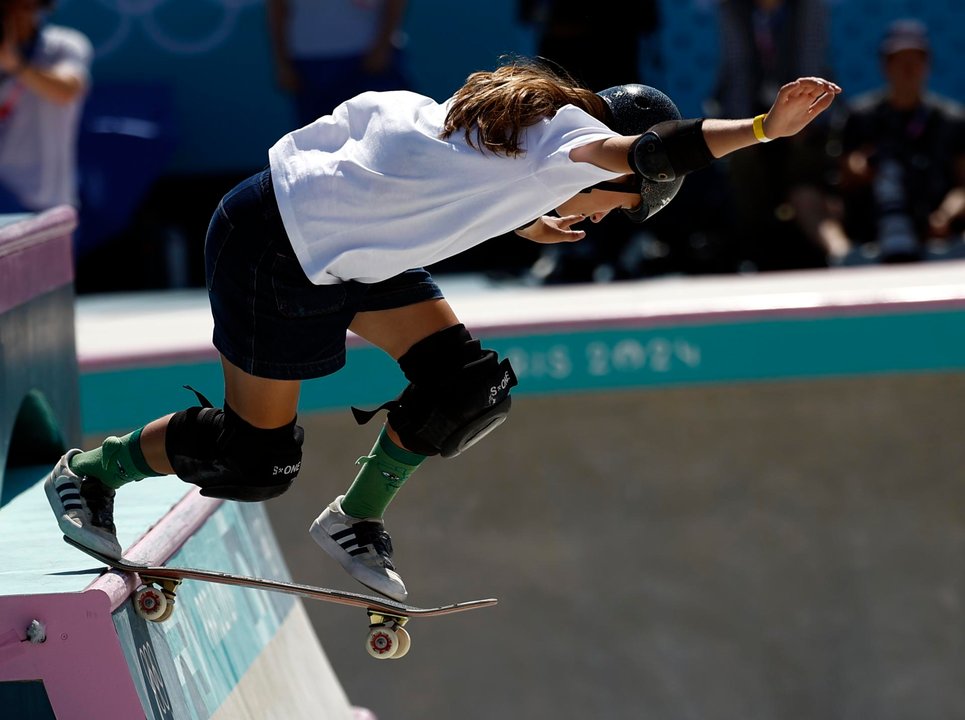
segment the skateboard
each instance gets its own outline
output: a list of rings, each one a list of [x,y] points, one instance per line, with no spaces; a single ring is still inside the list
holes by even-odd
[[[467,601],[431,608],[414,607],[391,599],[282,581],[256,578],[209,570],[162,566],[149,566],[106,556],[64,536],[65,542],[118,571],[139,575],[141,584],[131,597],[135,612],[147,621],[162,622],[170,618],[174,609],[177,588],[183,580],[193,580],[279,592],[331,603],[364,608],[369,616],[369,630],[366,640],[366,650],[373,657],[380,659],[401,659],[408,651],[412,640],[404,626],[411,617],[430,617],[452,614],[497,605],[497,598]]]

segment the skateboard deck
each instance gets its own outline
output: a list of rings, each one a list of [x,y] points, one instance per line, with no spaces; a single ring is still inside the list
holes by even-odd
[[[110,567],[121,572],[137,574],[144,584],[135,591],[132,599],[136,613],[148,621],[162,622],[168,619],[173,611],[177,586],[184,580],[207,582],[285,593],[313,600],[364,608],[370,617],[370,630],[366,646],[370,655],[379,658],[400,658],[407,652],[410,640],[404,626],[410,617],[431,617],[452,614],[496,605],[498,600],[494,598],[466,601],[430,608],[416,607],[387,598],[278,580],[271,580],[203,569],[145,565],[106,556],[64,536],[65,542]]]

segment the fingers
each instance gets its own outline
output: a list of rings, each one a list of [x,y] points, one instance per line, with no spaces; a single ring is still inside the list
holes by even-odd
[[[819,77],[803,77],[785,85],[781,89],[775,102],[775,111],[783,108],[807,123],[823,112],[828,109],[842,89],[836,84]]]
[[[558,230],[558,241],[563,242],[575,242],[584,238],[586,234],[584,230],[575,230],[571,229],[573,225],[585,219],[585,216],[577,214],[563,217],[559,219]]]
[[[842,92],[841,88],[835,84],[823,80],[815,85],[814,98],[808,108],[809,112],[815,115],[819,114],[829,108],[838,94]]]
[[[809,107],[809,111],[815,114],[818,114],[828,109],[834,100],[836,95],[829,93],[824,93],[824,94],[815,99]]]
[[[586,235],[585,231],[572,229],[573,225],[585,219],[585,215],[577,214],[560,217],[544,216],[540,222],[527,227],[522,230],[516,230],[517,234],[533,242],[544,244],[554,244],[568,242],[576,242],[583,239]]]
[[[564,242],[568,243],[577,242],[583,239],[586,234],[584,231],[563,231],[558,238],[558,242]]]
[[[552,244],[577,242],[585,237],[586,233],[583,231],[549,229],[536,236],[529,238],[531,241],[542,244]]]
[[[585,219],[585,216],[580,214],[576,214],[574,215],[570,215],[558,218],[559,222],[559,227],[562,229],[569,229],[573,225]]]
[[[795,86],[802,88],[818,89],[822,92],[831,92],[836,94],[841,92],[841,88],[836,84],[823,78],[815,77],[802,77],[788,84],[788,86]]]
[[[803,77],[783,86],[779,92],[779,97],[787,101],[798,98],[818,98],[826,94],[833,97],[842,92],[841,87],[834,83],[819,77]]]

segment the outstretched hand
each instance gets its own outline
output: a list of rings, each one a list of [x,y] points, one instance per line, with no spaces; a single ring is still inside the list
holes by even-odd
[[[763,128],[766,136],[771,139],[792,136],[799,132],[831,105],[837,95],[841,93],[841,88],[834,83],[817,77],[805,77],[796,80],[781,87],[771,108],[764,120]]]
[[[573,225],[585,219],[585,216],[577,214],[560,217],[545,215],[539,218],[532,224],[516,231],[518,235],[535,242],[545,244],[551,244],[563,242],[575,242],[583,239],[586,235],[585,231],[571,229]]]

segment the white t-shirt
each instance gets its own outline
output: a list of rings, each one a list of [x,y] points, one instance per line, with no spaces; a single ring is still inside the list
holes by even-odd
[[[461,130],[446,141],[438,138],[449,106],[411,92],[364,93],[338,106],[331,114],[281,138],[269,151],[271,172],[281,217],[295,252],[307,276],[318,285],[350,280],[372,283],[448,258],[518,227],[551,210],[583,189],[621,174],[569,159],[569,150],[616,134],[584,111],[570,105],[524,131],[525,154],[517,158],[485,153],[468,145]]]
[[[77,205],[76,169],[76,142],[83,101],[83,96],[66,105],[57,104],[42,98],[23,86],[17,78],[7,78],[0,86],[0,108],[7,108],[0,122],[0,182],[14,193],[24,205],[33,210],[43,210],[62,204]],[[29,61],[34,66],[48,69],[62,68],[88,82],[92,53],[91,44],[83,34],[70,28],[48,25],[41,30],[35,50]]]

